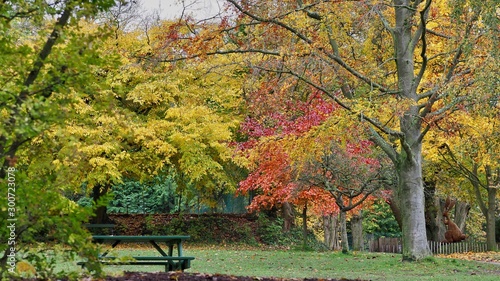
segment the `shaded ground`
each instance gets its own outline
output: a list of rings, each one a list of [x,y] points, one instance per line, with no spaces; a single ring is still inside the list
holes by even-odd
[[[183,272],[160,272],[156,273],[136,272],[125,272],[124,276],[114,277],[107,277],[105,281],[176,281],[244,281],[312,281],[362,281],[359,279],[317,279],[315,278],[299,279],[269,278],[265,277],[242,277],[225,275],[211,274],[181,273]]]

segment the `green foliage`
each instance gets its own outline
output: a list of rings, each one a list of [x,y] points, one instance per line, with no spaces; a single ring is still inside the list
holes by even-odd
[[[282,230],[282,226],[283,222],[281,218],[277,218],[272,220],[266,216],[261,213],[258,218],[258,228],[257,233],[260,238],[262,243],[269,245],[280,245],[284,243],[284,236]]]
[[[9,190],[15,199],[15,210],[7,209],[12,207],[7,205],[7,200],[1,200],[0,205],[0,237],[12,237],[15,232],[14,243],[0,243],[0,253],[4,253],[0,259],[5,259],[7,254],[15,251],[17,260],[24,259],[29,261],[35,268],[40,277],[45,278],[52,274],[53,261],[47,257],[43,258],[46,249],[52,249],[53,247],[39,242],[43,241],[51,244],[55,242],[64,247],[68,255],[78,255],[82,258],[88,259],[96,274],[102,273],[99,265],[95,263],[96,251],[95,245],[90,241],[88,231],[81,225],[90,218],[93,212],[92,208],[81,207],[62,195],[59,189],[45,179],[29,177],[25,172],[18,171],[9,175],[9,179],[15,179],[15,190]],[[7,185],[1,184],[0,189],[1,194],[7,194]],[[8,274],[8,268],[2,268],[1,276]],[[15,225],[15,229],[8,228],[13,222]],[[7,220],[15,218],[14,222]],[[12,252],[11,246],[16,250]]]
[[[61,279],[66,278],[70,280],[77,280],[79,274],[75,271],[70,272],[62,271],[58,271],[57,268],[58,259],[62,257],[63,259],[68,260],[75,260],[75,253],[71,251],[67,251],[56,245],[52,245],[50,248],[46,245],[40,245],[32,251],[27,252],[23,259],[31,265],[33,266],[35,274],[28,277],[32,277],[44,280],[57,279]],[[23,276],[22,272],[19,273]]]
[[[368,234],[373,234],[375,238],[382,237],[400,237],[401,233],[400,229],[388,204],[387,204],[382,200],[378,200],[371,206],[370,210],[363,212],[363,227],[364,231]]]
[[[168,177],[158,177],[151,181],[142,183],[137,181],[126,180],[121,184],[116,185],[112,187],[113,198],[108,207],[108,213],[125,213],[129,214],[138,213],[173,213],[181,211],[178,208],[186,204],[177,203],[179,196],[176,191],[176,185],[172,178]]]
[[[284,221],[280,218],[270,218],[262,213],[258,215],[257,224],[257,234],[261,243],[268,245],[289,248],[299,250],[310,250],[315,251],[322,250],[326,250],[325,245],[320,241],[317,238],[312,232],[308,231],[306,239],[306,243],[304,246],[304,237],[303,230],[299,227],[295,227],[287,232],[283,232],[282,227]]]
[[[166,176],[158,176],[151,180],[142,182],[134,180],[124,180],[123,183],[114,185],[111,189],[112,199],[107,206],[108,213],[132,214],[145,214],[164,213],[168,214],[181,213],[202,213],[209,212],[232,213],[246,213],[247,198],[242,196],[237,197],[233,194],[222,194],[217,198],[213,198],[217,202],[217,206],[211,206],[204,204],[203,195],[199,193],[193,185],[188,185],[180,191],[173,175]],[[92,199],[86,195],[90,192],[83,188],[81,194],[75,195],[69,192],[67,196],[75,201],[81,206],[92,206]]]

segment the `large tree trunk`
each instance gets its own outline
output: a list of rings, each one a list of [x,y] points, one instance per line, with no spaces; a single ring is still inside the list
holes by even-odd
[[[324,241],[328,249],[333,250],[335,251],[340,249],[339,241],[338,236],[338,216],[332,214],[323,216]]]
[[[363,248],[363,228],[362,223],[363,219],[362,216],[362,212],[360,211],[358,215],[354,215],[351,219],[351,228],[353,240],[353,245],[352,247],[354,251],[361,251]]]
[[[347,231],[346,212],[344,211],[340,211],[340,220],[341,238],[341,242],[342,252],[345,253],[349,252],[349,247]]]
[[[421,158],[421,144],[415,144],[411,150],[412,156],[401,159],[401,165],[397,168],[399,177],[398,196],[401,208],[402,222],[402,248],[403,260],[413,261],[420,260],[431,255],[427,239],[425,224],[425,212],[424,191],[422,179]],[[406,154],[402,153],[403,157]]]
[[[401,133],[398,137],[400,141],[400,152],[390,158],[395,162],[399,180],[397,190],[402,219],[402,248],[403,260],[413,261],[419,260],[431,255],[428,245],[425,224],[425,207],[422,171],[422,121],[420,107],[411,104],[399,119]],[[411,4],[406,0],[393,0],[396,21],[392,33],[394,42],[399,96],[404,100],[417,104],[419,99],[417,93],[418,79],[415,75],[415,70],[414,54],[416,43],[412,29],[412,24],[416,12],[408,8]]]

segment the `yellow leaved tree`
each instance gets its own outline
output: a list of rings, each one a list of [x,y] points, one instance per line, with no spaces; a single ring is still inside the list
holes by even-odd
[[[32,161],[46,161],[55,177],[54,183],[78,192],[82,184],[90,191],[96,202],[116,184],[121,183],[124,179],[147,180],[161,174],[174,173],[181,190],[190,186],[199,192],[201,200],[208,205],[217,204],[213,200],[214,194],[224,193],[234,190],[236,183],[232,175],[235,171],[230,144],[234,141],[242,112],[242,101],[240,89],[241,69],[233,61],[236,57],[214,57],[196,62],[173,64],[160,62],[157,50],[162,43],[157,34],[171,23],[165,22],[144,32],[143,30],[119,31],[117,37],[105,42],[106,46],[101,52],[114,54],[121,63],[118,68],[104,67],[95,71],[102,78],[103,87],[98,91],[85,93],[74,106],[77,116],[54,128],[33,142],[39,144]],[[97,209],[94,221],[101,222],[106,220],[105,207]],[[40,157],[41,151],[52,150],[51,157]],[[211,67],[224,64],[224,68]]]

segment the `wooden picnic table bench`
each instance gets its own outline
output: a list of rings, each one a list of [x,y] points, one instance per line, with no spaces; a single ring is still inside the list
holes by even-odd
[[[165,265],[165,271],[183,270],[189,268],[190,268],[190,262],[195,258],[192,257],[183,256],[182,242],[190,238],[190,236],[129,236],[119,235],[115,236],[111,235],[94,235],[92,237],[94,242],[99,243],[112,242],[111,248],[99,255],[99,262],[104,264],[113,265]],[[134,256],[129,260],[125,260],[114,257],[107,256],[111,249],[112,249],[122,242],[131,243],[142,243],[146,242],[152,245],[158,252],[161,256]],[[168,248],[168,254],[161,246],[160,248],[161,243],[165,243]],[[85,266],[85,261],[77,263],[83,267]],[[174,255],[174,247],[177,246],[177,255]]]

